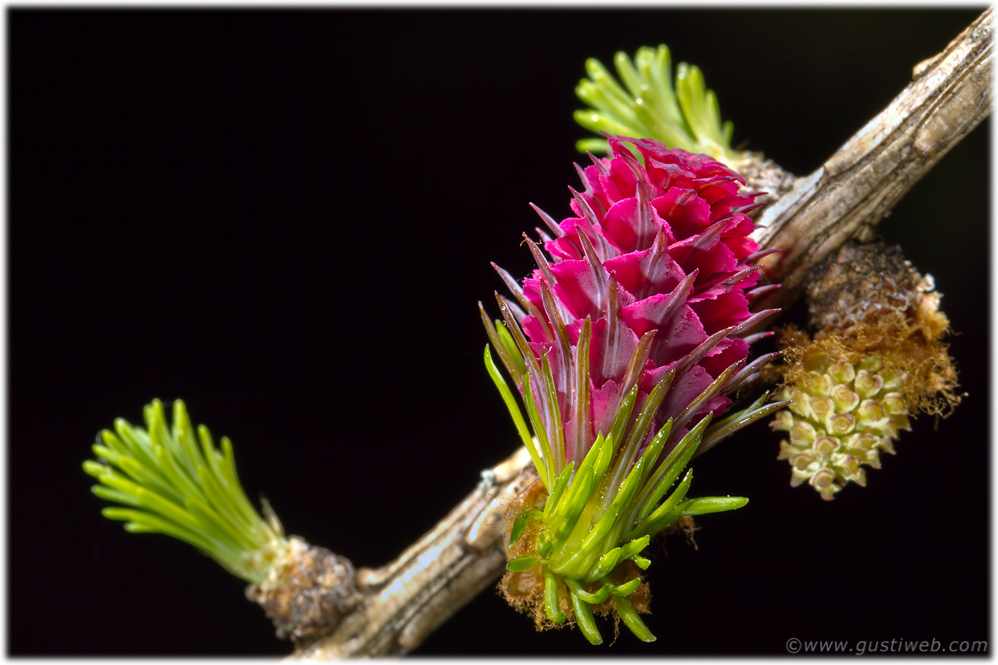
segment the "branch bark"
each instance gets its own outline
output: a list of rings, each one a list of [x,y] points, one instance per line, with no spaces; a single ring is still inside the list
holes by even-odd
[[[797,180],[792,189],[769,206],[759,219],[756,238],[763,247],[783,250],[763,262],[770,279],[784,286],[761,302],[759,307],[786,306],[801,296],[813,269],[848,239],[871,240],[880,220],[935,163],[992,112],[992,12],[989,8],[938,55],[914,67],[913,82],[811,175]],[[393,562],[378,569],[358,569],[355,583],[363,598],[330,635],[295,652],[292,657],[306,659],[402,655],[416,648],[431,632],[502,573],[505,562],[503,535],[506,508],[537,476],[526,450],[521,447],[512,457],[482,473],[482,482],[450,514]]]
[[[865,242],[874,239],[877,224],[917,181],[992,111],[992,90],[993,10],[989,8],[939,54],[915,66],[912,81],[881,113],[869,121],[815,172],[797,181],[791,190],[762,212],[754,238],[765,248],[779,248],[783,252],[764,258],[762,264],[771,280],[783,286],[760,301],[759,307],[783,307],[801,297],[812,269],[851,237]]]
[[[495,467],[485,470],[477,487],[437,525],[391,563],[378,569],[362,568],[356,572],[356,587],[366,597],[361,606],[345,618],[331,635],[296,653],[292,657],[316,659],[402,655],[414,649],[440,624],[501,575],[506,561],[503,537],[506,510],[517,495],[538,478],[526,448],[521,447],[513,455]]]

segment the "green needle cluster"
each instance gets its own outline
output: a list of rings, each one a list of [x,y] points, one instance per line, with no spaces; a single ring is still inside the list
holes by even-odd
[[[703,417],[663,456],[674,422],[669,418],[639,454],[640,446],[671,384],[673,375],[664,378],[637,412],[633,427],[628,430],[638,394],[636,385],[624,399],[606,435],[600,433],[576,469],[575,462],[564,463],[564,440],[550,442],[539,425],[541,417],[530,389],[532,369],[523,374],[525,407],[537,438],[533,438],[511,390],[504,380],[485,346],[485,365],[513,418],[514,424],[534,461],[548,496],[542,506],[525,508],[513,522],[509,545],[510,549],[529,533],[534,542],[521,544],[516,550],[530,553],[508,561],[507,570],[513,574],[538,567],[544,581],[544,614],[550,623],[563,624],[567,614],[560,608],[562,595],[567,593],[576,623],[591,644],[603,643],[591,609],[611,599],[617,614],[640,640],[656,640],[628,598],[641,584],[640,576],[614,584],[609,576],[628,560],[644,571],[651,562],[640,555],[652,538],[682,517],[733,510],[748,504],[745,497],[685,498],[692,481],[692,469],[678,479],[693,457],[727,434],[772,412],[764,396],[746,409],[729,415],[709,429],[711,416]],[[695,412],[732,377],[730,367],[689,408]],[[500,352],[516,357],[515,348],[505,343],[505,327],[497,321],[494,329]],[[554,390],[547,358],[543,359],[542,381],[548,390]]]
[[[181,400],[173,401],[173,426],[168,426],[162,402],[155,400],[144,408],[145,429],[134,426],[120,418],[114,422],[114,431],[103,430],[92,450],[100,461],[89,460],[83,463],[84,471],[101,482],[91,489],[99,497],[122,505],[103,509],[102,514],[109,519],[125,521],[124,529],[134,533],[162,533],[189,543],[215,559],[233,574],[251,583],[261,583],[275,564],[281,562],[289,548],[276,515],[264,504],[265,521],[257,512],[246,497],[238,479],[230,439],[222,437],[220,450],[215,447],[208,429],[202,424],[196,431]]]
[[[542,510],[526,509],[514,522],[509,545],[513,546],[523,535],[530,519],[540,523],[532,555],[515,558],[506,565],[510,572],[525,570],[541,562],[545,586],[544,608],[547,619],[556,624],[567,620],[560,608],[560,586],[567,587],[576,622],[584,635],[593,645],[603,642],[590,608],[611,598],[618,615],[638,638],[648,642],[656,639],[627,599],[640,585],[641,579],[636,577],[621,584],[613,584],[608,577],[620,563],[630,559],[643,571],[651,562],[640,555],[652,537],[681,517],[731,510],[745,506],[747,499],[740,497],[685,498],[692,481],[692,470],[687,471],[677,486],[669,492],[697,450],[709,421],[709,416],[688,433],[659,466],[655,466],[673,423],[669,420],[659,431],[619,486],[610,486],[616,471],[611,464],[617,450],[613,436],[599,436],[575,474],[573,462],[564,468]]]
[[[679,148],[692,153],[705,154],[731,165],[742,156],[730,146],[733,129],[731,121],[722,123],[716,95],[706,87],[702,73],[696,66],[680,63],[676,71],[676,86],[672,85],[670,52],[666,46],[661,45],[656,49],[641,47],[632,61],[625,52],[618,52],[613,60],[623,87],[598,60],[590,58],[585,64],[588,78],[581,80],[576,89],[577,96],[591,108],[574,112],[576,122],[594,132],[657,140],[672,148]],[[606,152],[609,144],[603,139],[582,139],[576,145],[581,152]]]

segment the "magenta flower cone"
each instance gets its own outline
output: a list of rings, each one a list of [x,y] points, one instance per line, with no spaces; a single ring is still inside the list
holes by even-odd
[[[763,405],[765,397],[743,411],[722,419],[731,401],[729,395],[774,354],[747,363],[752,328],[776,311],[750,312],[750,300],[772,286],[757,286],[761,275],[752,262],[764,254],[749,236],[754,226],[746,213],[755,207],[755,194],[740,193],[741,176],[709,157],[668,149],[658,142],[609,136],[610,155],[579,171],[585,190],[573,191],[572,216],[559,223],[538,209],[549,231],[539,230],[545,252],[531,238],[525,240],[538,266],[521,284],[497,267],[515,299],[498,298],[504,321],[494,324],[482,313],[490,338],[522,396],[533,431],[532,439],[504,381],[500,387],[552,501],[565,505],[560,509],[545,505],[535,541],[510,569],[517,573],[533,561],[570,581],[574,615],[588,636],[576,597],[595,605],[599,594],[587,594],[576,582],[598,583],[596,573],[606,574],[614,565],[592,563],[618,545],[632,541],[625,553],[638,558],[638,539],[653,535],[682,516],[740,507],[723,498],[709,504],[659,503],[692,456],[782,405]],[[636,634],[632,609],[619,593],[616,610]],[[547,618],[557,624],[558,611],[556,594],[545,599]],[[559,524],[560,518],[579,519],[586,523]],[[593,478],[577,481],[584,468]],[[593,548],[588,559],[576,549]],[[592,544],[599,529],[603,545]]]

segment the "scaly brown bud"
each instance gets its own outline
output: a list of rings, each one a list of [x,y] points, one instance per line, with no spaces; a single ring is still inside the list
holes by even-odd
[[[285,558],[273,566],[267,579],[246,589],[247,597],[261,605],[274,623],[280,639],[290,638],[300,648],[332,632],[338,625],[342,617],[352,611],[361,598],[355,584],[354,568],[349,561],[324,548],[313,546],[296,537],[291,537]]]

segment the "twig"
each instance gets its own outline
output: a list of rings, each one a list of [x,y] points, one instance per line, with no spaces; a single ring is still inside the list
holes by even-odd
[[[792,190],[780,197],[760,217],[756,238],[764,248],[780,248],[782,253],[767,258],[766,269],[771,279],[784,285],[759,306],[787,305],[800,296],[812,269],[849,238],[871,239],[880,220],[933,165],[991,112],[992,9],[988,9],[937,56],[914,67],[914,81],[883,111],[858,132],[813,174],[798,180]],[[478,487],[432,530],[390,564],[382,568],[357,570],[356,585],[363,598],[332,634],[296,652],[292,657],[308,659],[400,655],[415,649],[426,636],[501,574],[505,561],[503,536],[505,513],[512,499],[536,479],[536,473],[524,448],[494,468],[485,471]]]
[[[503,535],[506,511],[513,499],[538,477],[526,449],[521,447],[516,453],[495,467],[482,472],[482,480],[475,490],[430,531],[390,564],[378,569],[363,568],[357,571],[356,582],[359,591],[367,597],[361,606],[344,619],[332,635],[297,653],[293,657],[321,659],[348,657],[401,655],[417,647],[431,632],[499,576],[506,562]]]
[[[767,257],[762,262],[770,279],[782,285],[780,289],[763,298],[758,307],[785,306],[800,297],[812,269],[851,237],[863,241],[873,240],[877,224],[917,181],[992,111],[992,73],[993,9],[988,9],[940,53],[914,67],[913,80],[883,111],[867,123],[814,173],[797,181],[792,190],[766,209],[759,219],[755,239],[765,248],[780,248],[783,252]]]

